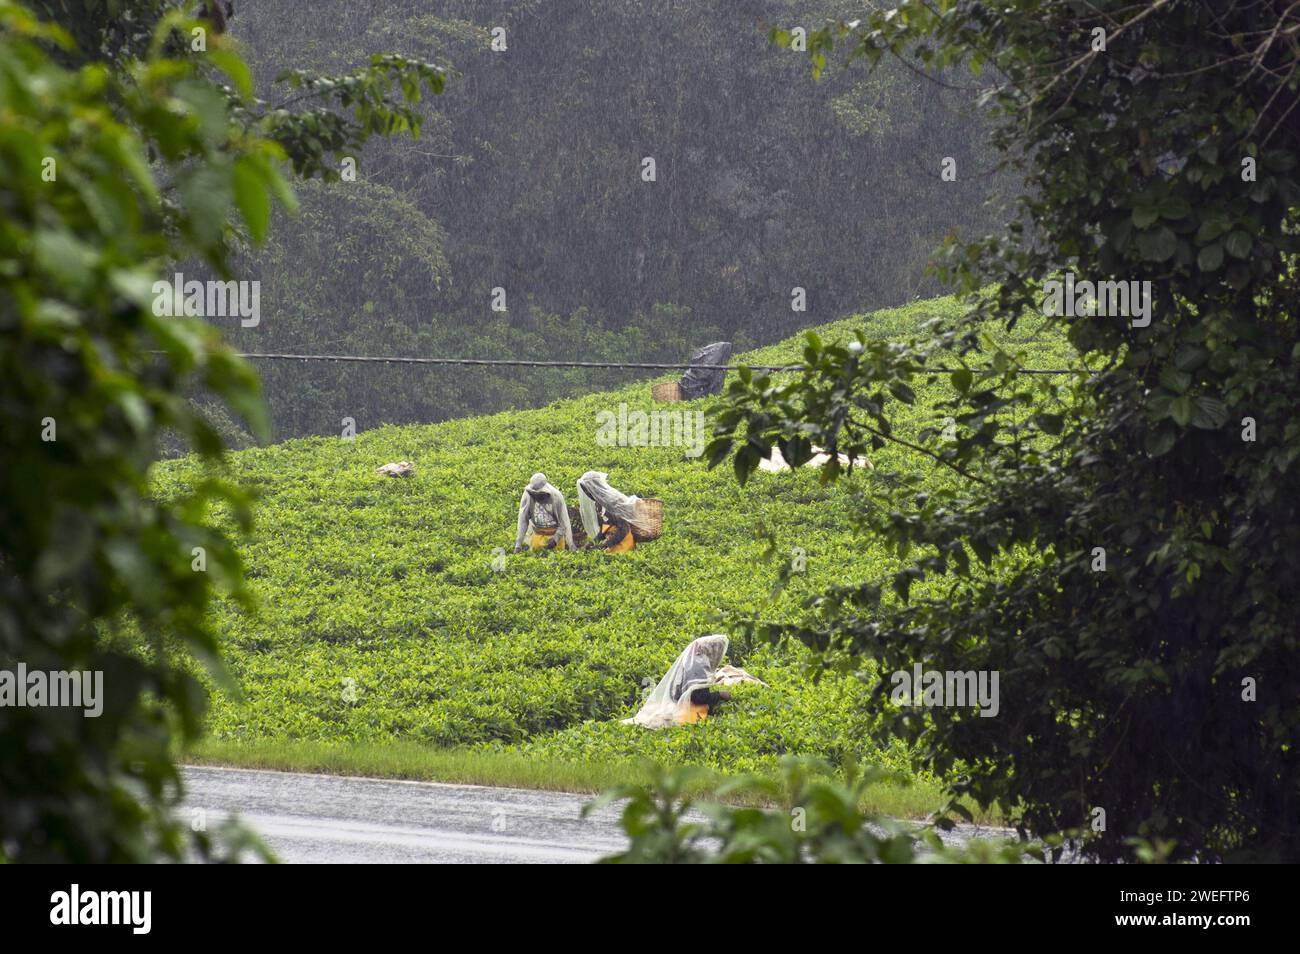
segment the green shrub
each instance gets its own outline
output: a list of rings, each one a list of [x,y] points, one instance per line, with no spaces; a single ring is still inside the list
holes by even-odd
[[[888,775],[875,767],[860,772],[850,764],[841,774],[816,759],[782,758],[780,779],[739,778],[720,785],[712,794],[699,794],[700,783],[708,780],[698,768],[663,770],[650,783],[621,786],[602,795],[583,810],[587,813],[616,801],[624,802],[621,824],[630,841],[625,851],[601,860],[606,863],[735,864],[772,863],[1015,863],[1044,856],[1040,848],[1008,840],[978,839],[963,845],[946,844],[933,829],[908,826],[889,818],[873,818],[861,809],[868,787]],[[761,793],[779,804],[779,808],[738,807],[721,800],[741,794]]]

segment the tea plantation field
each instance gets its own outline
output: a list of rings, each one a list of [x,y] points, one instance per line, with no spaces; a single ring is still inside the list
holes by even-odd
[[[260,606],[255,616],[221,608],[217,621],[242,698],[214,692],[208,728],[228,759],[239,744],[282,743],[421,746],[509,752],[549,762],[612,763],[643,757],[702,764],[726,771],[764,769],[784,753],[810,753],[837,760],[846,755],[903,768],[907,757],[899,744],[881,750],[863,741],[869,715],[863,681],[847,677],[806,679],[800,650],[740,645],[733,639],[729,658],[770,684],[747,688],[708,723],[654,733],[621,724],[689,640],[725,628],[727,615],[762,610],[771,615],[795,615],[802,595],[889,570],[890,560],[875,541],[854,537],[848,518],[851,490],[878,477],[869,471],[824,488],[813,470],[757,475],[742,490],[726,465],[713,471],[678,447],[608,447],[596,443],[598,412],[651,407],[648,381],[624,389],[557,402],[549,406],[427,426],[374,427],[359,419],[355,439],[313,438],[231,454],[230,465],[239,481],[260,495],[255,530],[241,548]],[[608,471],[616,488],[665,500],[664,537],[624,555],[574,551],[497,556],[512,547],[519,494],[532,472],[542,470],[574,502],[576,477],[590,469]],[[872,337],[905,336],[930,317],[957,314],[954,301],[939,299],[841,321],[817,330],[828,341],[861,327]],[[808,572],[773,601],[769,599],[777,568],[763,561],[759,525],[776,536],[779,553],[804,550]],[[1028,365],[1061,367],[1070,359],[1062,340],[1038,340],[1033,320],[1015,332]],[[190,460],[159,464],[156,477],[161,494],[198,476]],[[755,364],[797,361],[801,342],[793,340],[740,357]],[[925,407],[948,385],[938,377],[917,389],[923,399],[908,423],[916,431],[934,414]],[[415,477],[391,480],[374,474],[381,463],[413,460]],[[886,450],[875,462],[926,469],[926,460]],[[718,399],[658,409],[710,408]]]

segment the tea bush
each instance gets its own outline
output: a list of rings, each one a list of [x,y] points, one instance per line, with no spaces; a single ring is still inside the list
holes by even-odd
[[[231,474],[258,497],[256,525],[243,550],[249,585],[261,605],[256,615],[222,605],[215,618],[242,697],[215,695],[207,725],[218,740],[402,741],[509,749],[565,760],[613,760],[644,757],[735,770],[760,769],[791,752],[903,766],[906,752],[864,743],[866,685],[848,673],[827,675],[816,685],[804,678],[804,651],[732,642],[728,659],[765,680],[770,688],[748,687],[706,725],[657,734],[621,724],[691,638],[725,628],[727,616],[757,611],[796,615],[800,597],[859,577],[863,566],[888,562],[883,548],[850,532],[848,490],[874,478],[869,470],[829,488],[814,470],[759,475],[745,487],[679,448],[598,446],[596,413],[627,403],[630,409],[708,410],[713,400],[654,406],[645,382],[621,390],[557,402],[546,407],[420,426],[359,428],[355,438],[309,438],[230,454]],[[576,552],[511,554],[519,496],[531,473],[541,469],[574,503],[576,478],[589,469],[608,471],[616,488],[665,500],[664,536],[625,555]],[[875,337],[906,337],[928,319],[958,314],[953,302],[942,299],[833,323],[819,331],[831,339],[863,326]],[[160,494],[177,493],[199,475],[192,461],[159,464],[155,478]],[[1044,366],[1066,360],[1060,342],[1022,333],[1027,362]],[[766,554],[787,562],[796,546],[806,552],[806,571],[773,596],[777,570]],[[797,361],[802,343],[797,339],[743,356],[754,363]],[[945,377],[925,386],[912,423],[920,429],[933,414],[925,406],[946,388]],[[415,462],[416,476],[402,480],[376,476],[375,467],[396,459]]]

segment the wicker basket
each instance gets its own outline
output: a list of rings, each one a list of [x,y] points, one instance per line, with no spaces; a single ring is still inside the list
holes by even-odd
[[[635,520],[632,525],[633,539],[638,542],[654,541],[660,537],[662,529],[663,501],[656,498],[640,498],[635,505]]]
[[[675,381],[653,384],[651,391],[653,400],[661,402],[675,402],[681,400],[681,391],[679,382]]]

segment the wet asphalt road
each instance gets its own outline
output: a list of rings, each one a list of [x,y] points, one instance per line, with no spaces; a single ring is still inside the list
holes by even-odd
[[[188,766],[183,769],[187,792],[184,808],[187,822],[200,809],[210,827],[229,815],[236,815],[261,835],[283,863],[587,863],[625,848],[627,843],[618,825],[619,805],[609,806],[584,819],[580,811],[592,796],[518,789],[254,770]],[[1009,832],[963,826],[942,836],[946,842],[963,842],[973,837],[999,837]]]
[[[627,845],[617,823],[619,808],[607,808],[584,820],[579,813],[591,796],[514,789],[207,767],[184,767],[187,812],[203,810],[208,826],[233,813],[261,835],[282,862],[302,863],[589,863]]]

